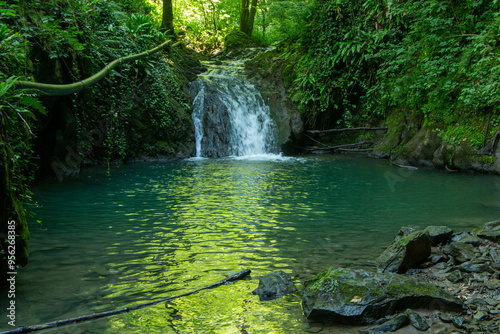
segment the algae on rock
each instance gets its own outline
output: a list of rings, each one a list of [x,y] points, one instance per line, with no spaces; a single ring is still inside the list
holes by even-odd
[[[445,291],[437,287],[415,279],[396,274],[389,273],[381,274],[373,273],[362,270],[353,270],[336,267],[331,267],[324,270],[313,279],[306,282],[302,302],[303,310],[306,317],[314,320],[338,323],[353,324],[371,324],[381,318],[409,308],[418,308],[457,311],[462,309],[461,301]]]

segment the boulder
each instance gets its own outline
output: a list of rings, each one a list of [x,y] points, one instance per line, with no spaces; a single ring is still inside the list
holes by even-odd
[[[495,221],[488,223],[477,229],[474,232],[478,237],[496,242],[500,242],[500,219],[499,221]]]
[[[401,240],[402,238],[407,236],[412,233],[423,230],[422,227],[421,227],[417,225],[405,225],[407,226],[402,226],[394,238],[394,242],[397,242]]]
[[[453,242],[445,247],[444,252],[446,254],[453,257],[455,264],[462,263],[470,260],[475,257],[474,248],[472,245],[461,242]]]
[[[424,230],[429,233],[430,241],[431,239],[431,244],[432,246],[436,246],[442,243],[446,243],[449,239],[453,233],[453,230],[446,226],[429,226]]]
[[[494,249],[490,249],[490,256],[494,263],[496,264],[500,264],[500,256],[496,250]]]
[[[373,273],[362,270],[353,270],[335,267],[330,267],[322,272],[313,279],[305,283],[305,289],[303,295],[302,304],[304,313],[307,318],[324,322],[329,322],[351,324],[372,324],[379,319],[408,308],[417,309],[438,309],[442,311],[458,311],[462,309],[461,301],[442,289],[410,277],[389,273]]]
[[[451,239],[451,242],[458,242],[460,241],[467,236],[471,235],[470,234],[470,232],[465,231],[463,232],[458,232],[453,234],[450,239]]]
[[[291,280],[291,276],[288,274],[280,270],[280,271],[270,273],[263,277],[259,279],[259,287],[251,293],[259,295],[260,301],[266,301],[275,299],[280,298],[287,294],[296,292],[297,289]]]
[[[465,277],[460,270],[455,270],[446,276],[446,277],[449,281],[453,283],[457,283],[464,279]]]
[[[484,239],[482,239],[476,236],[472,235],[468,235],[462,238],[461,238],[460,242],[467,244],[469,244],[475,247],[479,246],[484,243]]]
[[[380,273],[392,272],[403,273],[410,269],[427,260],[431,253],[431,242],[428,231],[418,231],[417,232],[413,232],[401,238],[386,249],[376,260],[377,268]]]

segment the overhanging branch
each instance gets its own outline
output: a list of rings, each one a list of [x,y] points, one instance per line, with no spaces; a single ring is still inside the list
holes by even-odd
[[[50,84],[26,81],[17,81],[15,86],[19,89],[31,89],[40,91],[45,95],[56,96],[67,95],[81,91],[83,89],[96,83],[102,79],[113,69],[121,64],[145,58],[157,52],[171,44],[172,40],[169,40],[152,49],[141,53],[119,58],[106,65],[102,70],[90,77],[81,81],[69,84]],[[177,42],[171,46],[173,47],[181,43]]]

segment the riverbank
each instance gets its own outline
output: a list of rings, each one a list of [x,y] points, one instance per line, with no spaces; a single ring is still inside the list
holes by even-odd
[[[500,328],[500,254],[500,221],[494,221],[470,231],[454,233],[448,226],[430,226],[425,229],[419,226],[403,226],[395,237],[393,244],[376,259],[379,274],[331,267],[306,283],[302,304],[307,316],[318,322],[323,320],[357,325],[365,323],[369,325],[359,329],[359,333],[383,333],[387,332],[406,333],[413,332],[408,326],[423,331],[429,330],[435,333],[497,333]],[[316,329],[312,332],[320,333],[329,328],[316,325]],[[401,288],[404,283],[408,288]]]
[[[289,57],[285,50],[277,48],[263,50],[245,64],[246,76],[260,87],[261,93],[273,114],[278,127],[283,152],[289,154],[341,152],[347,154],[359,154],[377,158],[389,159],[399,165],[428,166],[452,172],[481,173],[500,174],[500,128],[494,117],[485,117],[479,114],[467,115],[456,113],[451,120],[435,120],[415,109],[387,108],[383,114],[370,112],[365,110],[355,117],[350,115],[349,122],[341,121],[332,124],[328,111],[317,112],[313,118],[308,111],[300,110],[296,100],[297,96],[293,94],[294,84],[290,79],[294,76],[294,59]],[[373,132],[369,129],[380,129]],[[351,131],[357,127],[359,131]],[[353,144],[359,145],[341,147]]]

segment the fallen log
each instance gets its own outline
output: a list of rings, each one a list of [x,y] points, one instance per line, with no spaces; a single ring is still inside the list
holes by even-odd
[[[26,327],[20,327],[13,330],[2,332],[0,334],[12,334],[25,333],[63,326],[102,318],[131,311],[140,309],[158,304],[164,302],[166,303],[172,300],[195,294],[203,290],[212,289],[220,286],[232,281],[235,281],[243,278],[251,273],[251,270],[246,269],[211,285],[189,292],[176,296],[160,300],[124,308],[117,310],[99,313],[68,319],[42,324]]]
[[[327,150],[328,150],[332,151],[348,147],[353,147],[360,146],[368,144],[372,144],[372,142],[366,141],[363,142],[355,143],[351,144],[347,144],[335,146],[331,146],[314,148],[308,147],[310,148],[306,148],[307,151]]]
[[[365,127],[359,127],[357,128],[342,128],[338,129],[318,130],[307,130],[306,132],[310,133],[311,134],[317,134],[332,133],[336,132],[355,131],[360,131],[362,130],[367,131],[384,130],[388,130],[388,127],[377,127],[373,128]]]
[[[326,145],[311,137],[306,134],[304,134],[305,136],[306,137],[311,140],[325,147],[328,147],[328,145]]]

